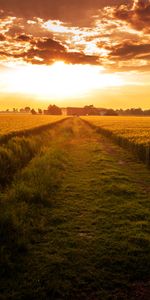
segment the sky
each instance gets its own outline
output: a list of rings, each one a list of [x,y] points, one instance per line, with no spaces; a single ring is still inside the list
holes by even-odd
[[[135,107],[150,108],[150,0],[55,0],[0,0],[0,109],[13,108],[20,108],[28,105],[34,107],[46,107],[50,104],[55,104],[62,107],[71,106],[81,106],[92,104],[97,107],[128,108]]]

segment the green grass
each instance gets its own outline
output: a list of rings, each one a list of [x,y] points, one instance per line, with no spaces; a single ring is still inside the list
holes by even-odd
[[[74,299],[102,300],[115,299],[148,300],[150,289],[149,283],[150,277],[150,212],[149,208],[150,192],[150,174],[144,165],[135,161],[134,157],[99,134],[78,118],[72,118],[55,128],[51,135],[52,141],[49,148],[44,148],[42,153],[34,158],[27,167],[18,174],[9,189],[1,195],[3,212],[1,217],[2,247],[2,263],[1,298],[17,300],[22,299]]]

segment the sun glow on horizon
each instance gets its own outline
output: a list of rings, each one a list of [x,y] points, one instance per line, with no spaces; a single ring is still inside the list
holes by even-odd
[[[110,87],[116,86],[120,86],[124,85],[124,81],[119,75],[115,74],[109,74],[103,73],[103,67],[98,66],[84,65],[77,65],[67,64],[59,61],[50,66],[40,65],[32,65],[20,66],[15,68],[10,71],[6,72],[3,82],[2,88],[5,92],[12,93],[18,93],[31,95],[38,98],[42,97],[47,98],[53,97],[55,99],[62,99],[67,98],[80,97],[84,96],[90,92],[94,90],[103,89]]]

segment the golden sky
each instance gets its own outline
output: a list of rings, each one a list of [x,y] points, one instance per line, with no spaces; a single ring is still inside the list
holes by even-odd
[[[116,0],[61,0],[57,1],[53,0],[0,0],[0,109],[16,107],[22,107],[28,105],[35,107],[45,107],[49,104],[54,103],[60,106],[82,106],[88,104],[93,104],[98,107],[105,107],[120,108],[135,107],[150,108],[150,0],[130,0],[126,1]]]

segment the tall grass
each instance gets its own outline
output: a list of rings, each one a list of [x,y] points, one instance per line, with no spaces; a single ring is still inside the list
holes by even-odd
[[[64,151],[52,149],[43,154],[39,155],[33,159],[27,167],[20,172],[12,184],[11,188],[5,194],[1,194],[1,201],[2,203],[0,217],[1,250],[1,276],[5,278],[5,276],[12,275],[13,271],[17,272],[19,267],[19,262],[28,251],[29,246],[34,240],[35,236],[35,232],[43,230],[43,226],[40,213],[43,206],[50,209],[54,201],[55,194],[59,192],[63,180],[65,168],[67,161],[67,157]]]
[[[52,127],[56,125],[56,123],[54,123],[50,125],[45,125],[39,128],[32,128],[31,130],[27,130],[25,136],[20,132],[15,136],[11,138],[5,143],[3,143],[0,147],[0,186],[1,188],[6,186],[12,180],[15,173],[16,173],[28,163],[37,153],[41,151],[44,146],[49,146],[51,142],[50,135],[50,131],[49,131]],[[62,120],[58,122],[62,122],[65,120]]]
[[[15,137],[10,140],[6,145],[0,146],[0,186],[3,187],[9,183],[12,179],[15,173],[27,164],[41,148],[41,140],[43,140],[44,139],[40,136],[32,137],[34,136],[26,138],[27,137]]]
[[[127,149],[133,153],[134,155],[148,166],[150,166],[150,118],[124,117],[85,117],[82,119],[93,127],[96,128],[97,132],[98,132],[110,138],[119,145]]]

